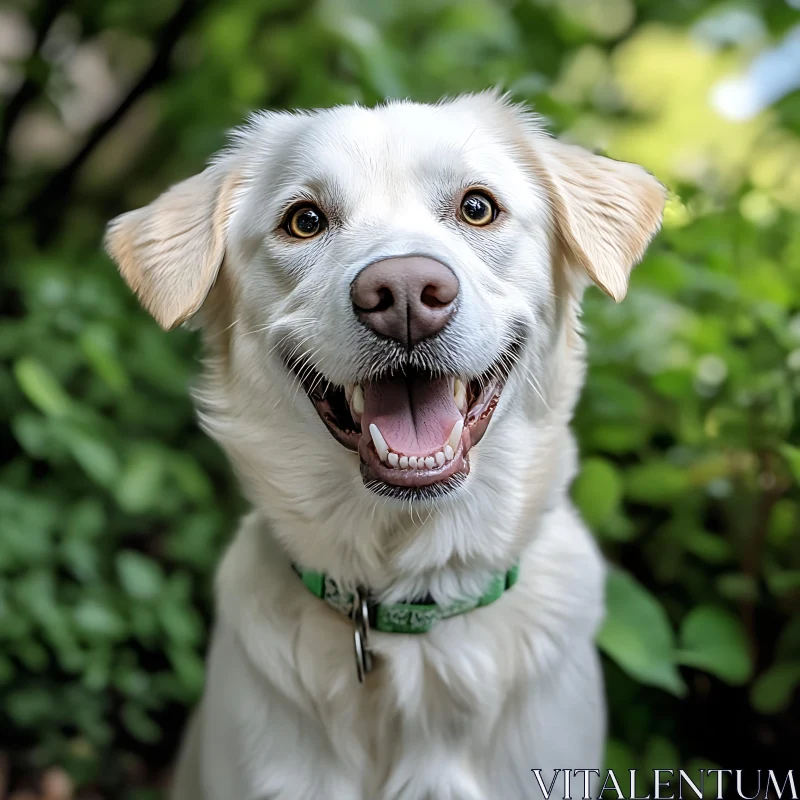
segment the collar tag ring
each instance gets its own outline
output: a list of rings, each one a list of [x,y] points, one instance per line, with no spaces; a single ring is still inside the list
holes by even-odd
[[[373,661],[369,646],[369,630],[370,626],[366,593],[359,588],[355,593],[353,605],[352,616],[354,627],[354,645],[357,677],[360,684],[364,683],[366,675],[373,669]]]

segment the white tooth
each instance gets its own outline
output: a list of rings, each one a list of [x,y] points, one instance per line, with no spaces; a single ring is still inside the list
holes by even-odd
[[[417,467],[417,458],[413,456],[408,458],[408,464],[409,468],[414,469],[418,468]]]
[[[368,427],[376,450],[381,460],[386,462],[389,450],[384,438],[376,425],[373,423]]]
[[[448,443],[455,453],[458,448],[462,435],[464,424],[463,419],[459,419],[455,424],[448,439]]]
[[[425,465],[428,469],[432,469],[436,465],[436,461],[433,456],[429,456],[425,458]]]
[[[449,444],[444,447],[444,454],[446,461],[451,461],[454,456],[454,450]]]
[[[417,462],[417,470],[421,470],[425,468],[425,459],[422,457],[418,457]]]
[[[445,462],[445,456],[443,452],[440,451],[435,454],[435,461],[438,466],[442,466]]]
[[[350,402],[351,407],[354,412],[359,415],[363,414],[364,408],[364,397],[362,387],[358,384],[356,384],[353,390]]]
[[[399,465],[400,469],[407,469],[409,466],[409,458],[405,456],[401,456],[399,460]]]
[[[388,456],[388,460],[389,464],[393,467],[397,467],[399,463],[399,458],[398,454],[389,451]]]
[[[454,382],[454,389],[453,391],[455,403],[459,410],[463,412],[466,411],[467,404],[466,399],[466,388],[462,381],[457,377]]]
[[[350,403],[354,388],[355,384],[345,384],[345,390],[346,402]]]

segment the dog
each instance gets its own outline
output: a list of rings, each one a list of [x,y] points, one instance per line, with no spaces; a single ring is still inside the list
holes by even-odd
[[[107,229],[106,248],[142,304],[165,330],[186,323],[202,328],[208,358],[194,397],[202,426],[226,451],[252,507],[223,558],[216,580],[217,609],[203,698],[186,732],[173,786],[173,800],[512,800],[543,795],[566,769],[576,798],[588,794],[587,771],[602,766],[606,722],[601,666],[593,641],[604,614],[604,562],[567,494],[578,464],[569,423],[584,376],[584,348],[579,319],[581,295],[592,282],[617,301],[624,299],[631,271],[661,225],[664,187],[642,167],[605,158],[551,137],[535,114],[493,91],[424,104],[407,101],[296,112],[260,112],[250,118],[203,172],[172,187],[148,206],[114,218]]]

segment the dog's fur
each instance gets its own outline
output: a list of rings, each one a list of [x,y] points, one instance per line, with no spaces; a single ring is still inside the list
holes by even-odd
[[[601,767],[605,719],[601,673],[593,639],[603,615],[603,563],[592,538],[572,507],[567,491],[576,469],[576,450],[568,425],[583,377],[584,348],[578,321],[580,297],[590,278],[617,301],[625,295],[629,274],[660,224],[665,192],[642,168],[594,155],[549,137],[532,114],[490,92],[427,105],[395,101],[374,109],[356,107],[255,115],[205,171],[172,188],[149,206],[114,219],[106,236],[109,251],[146,308],[167,330],[191,318],[202,327],[210,359],[196,398],[203,426],[226,450],[253,505],[223,560],[217,579],[218,618],[210,649],[205,695],[186,736],[173,795],[176,800],[511,800],[539,795],[533,767],[548,781],[553,769]],[[471,472],[461,488],[421,502],[385,498],[362,482],[358,457],[331,437],[281,355],[285,348],[336,385],[364,381],[401,357],[452,374],[479,375],[501,355],[514,325],[523,327],[527,338],[484,439],[471,453]],[[442,333],[410,354],[398,353],[360,324],[352,312],[349,286],[360,270],[377,259],[411,254],[426,255],[450,265],[461,283],[458,312]],[[363,585],[388,602],[427,594],[442,603],[481,594],[492,574],[521,561],[520,582],[493,604],[440,622],[425,635],[371,634],[376,665],[363,687],[356,681],[352,622],[306,591],[290,564],[323,570],[345,587]],[[289,240],[278,228],[281,212],[299,195],[328,208],[332,228],[312,242]],[[474,184],[493,191],[504,211],[495,224],[474,230],[455,219],[458,194]]]

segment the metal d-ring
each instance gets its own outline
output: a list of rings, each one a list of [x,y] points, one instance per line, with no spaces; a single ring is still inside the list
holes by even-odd
[[[366,594],[360,589],[355,592],[353,604],[352,618],[354,625],[354,644],[357,675],[359,683],[364,683],[366,675],[372,670],[373,662],[369,646],[369,614]]]

